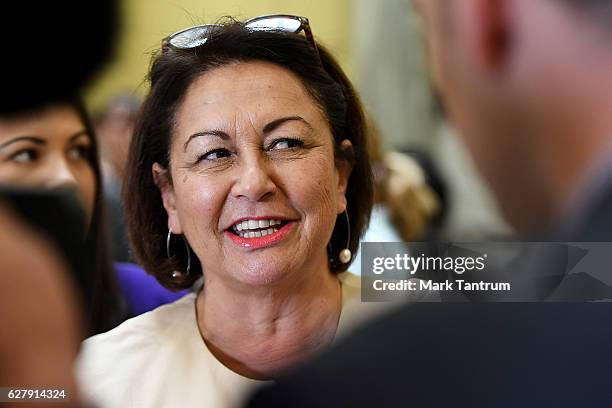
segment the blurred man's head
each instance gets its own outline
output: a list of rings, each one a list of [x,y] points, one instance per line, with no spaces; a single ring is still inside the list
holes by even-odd
[[[115,45],[118,29],[118,0],[81,1],[63,0],[53,1],[11,1],[3,2],[2,12],[3,20],[0,26],[0,36],[3,40],[0,84],[2,91],[0,95],[0,112],[4,114],[18,113],[38,108],[52,102],[73,97],[85,86],[110,58]]]
[[[451,121],[456,125],[468,147],[477,166],[494,191],[506,217],[520,231],[538,229],[560,217],[563,209],[570,203],[591,163],[612,141],[612,115],[609,111],[612,100],[612,27],[603,15],[612,16],[612,2],[603,0],[413,0],[423,18],[433,78],[441,94]]]

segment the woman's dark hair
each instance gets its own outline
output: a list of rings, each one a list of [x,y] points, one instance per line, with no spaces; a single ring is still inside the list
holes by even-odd
[[[366,125],[361,103],[351,84],[335,60],[325,48],[318,45],[320,57],[304,35],[274,31],[254,31],[244,27],[243,23],[231,20],[212,33],[204,44],[191,49],[181,50],[170,47],[153,57],[149,78],[151,89],[143,104],[130,149],[123,190],[130,240],[136,257],[148,272],[157,277],[158,281],[168,288],[179,289],[191,286],[202,272],[200,264],[192,262],[190,274],[173,279],[172,270],[186,272],[187,260],[185,256],[174,256],[168,260],[166,252],[167,218],[160,193],[152,177],[152,165],[156,162],[169,170],[170,148],[176,113],[190,85],[203,74],[213,69],[237,62],[263,61],[269,62],[288,70],[297,76],[324,114],[333,135],[336,160],[345,160],[353,165],[346,192],[351,231],[349,248],[354,254],[357,250],[360,237],[368,223],[373,201],[372,174],[366,146]],[[347,246],[347,228],[344,214],[339,214],[328,248],[331,270],[336,273],[346,270],[348,266],[338,260],[338,253]],[[352,150],[342,150],[340,143],[345,139],[351,140]],[[170,252],[184,254],[182,240],[176,240],[177,247]]]
[[[93,210],[86,239],[83,260],[84,265],[90,265],[94,272],[87,275],[91,280],[86,283],[85,292],[90,294],[91,298],[85,299],[87,329],[91,335],[110,330],[123,320],[122,306],[110,253],[109,248],[105,206],[103,182],[101,171],[97,141],[91,121],[82,102],[77,98],[72,98],[63,103],[74,108],[80,118],[91,141],[91,151],[88,159],[94,172],[96,185],[96,190]]]

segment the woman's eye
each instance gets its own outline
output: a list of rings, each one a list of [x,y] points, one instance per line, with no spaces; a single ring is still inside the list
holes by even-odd
[[[89,148],[88,148],[84,146],[74,146],[76,147],[72,147],[68,152],[68,155],[70,159],[76,160],[87,159],[89,155]]]
[[[231,156],[231,152],[226,149],[215,149],[201,156],[199,160],[215,160],[225,158],[227,158]]]
[[[272,142],[268,150],[277,150],[288,149],[298,147],[302,147],[304,144],[301,140],[288,138],[282,138],[284,139],[279,139]]]
[[[37,152],[33,149],[26,149],[28,150],[23,150],[19,152],[18,152],[11,157],[11,160],[18,163],[29,163],[35,161],[38,157]]]

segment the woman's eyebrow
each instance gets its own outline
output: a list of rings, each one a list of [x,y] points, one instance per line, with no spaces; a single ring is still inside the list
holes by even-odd
[[[184,144],[184,151],[186,151],[187,147],[187,146],[191,140],[198,137],[207,136],[214,136],[222,139],[223,140],[230,140],[230,136],[226,133],[220,130],[210,130],[206,131],[202,131],[192,134]]]
[[[45,140],[35,136],[19,136],[0,144],[0,149],[4,148],[12,144],[22,141],[28,141],[36,144],[43,145],[46,143]]]
[[[85,135],[87,136],[88,134],[86,130],[84,129],[83,129],[76,132],[69,138],[68,142],[71,142],[77,139],[81,136]]]
[[[311,130],[313,129],[311,125],[303,118],[299,116],[289,116],[276,119],[266,124],[263,128],[263,133],[265,134],[271,132],[278,127],[284,123],[290,121],[298,121],[304,124]],[[214,136],[222,139],[223,140],[229,140],[230,136],[226,133],[220,130],[211,130],[205,131],[197,132],[189,136],[188,140],[184,144],[184,151],[186,151],[187,147],[191,140],[198,137],[207,136]]]
[[[270,133],[278,127],[286,122],[291,121],[298,121],[306,125],[310,130],[314,130],[310,123],[303,118],[299,116],[287,116],[289,117],[284,117],[277,119],[270,122],[263,127],[263,134]]]

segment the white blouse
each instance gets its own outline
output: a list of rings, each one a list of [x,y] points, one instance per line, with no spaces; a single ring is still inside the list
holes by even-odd
[[[110,407],[152,408],[157,407],[240,407],[253,388],[266,382],[247,378],[229,369],[216,359],[202,339],[197,324],[195,308],[196,293],[192,293],[171,304],[162,306],[152,311],[128,320],[111,331],[91,337],[84,342],[77,367],[80,389],[86,400],[101,408]],[[335,340],[347,333],[355,325],[388,308],[390,304],[378,303],[362,303],[360,299],[360,278],[348,272],[339,274],[342,286],[342,308]]]

